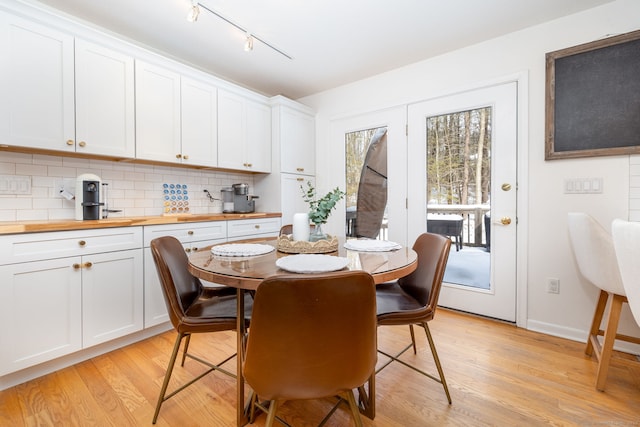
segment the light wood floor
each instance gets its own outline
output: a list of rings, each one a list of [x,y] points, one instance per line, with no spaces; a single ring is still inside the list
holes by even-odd
[[[615,365],[610,369],[606,392],[597,392],[594,387],[596,361],[584,355],[584,344],[526,331],[510,325],[441,309],[430,324],[454,402],[449,406],[440,385],[395,362],[377,376],[377,415],[374,421],[363,418],[365,426],[528,426],[545,425],[568,426],[625,426],[640,425],[640,368]],[[175,335],[168,332],[161,335],[1,392],[0,397],[0,426],[150,426],[157,397]],[[235,380],[219,373],[213,373],[165,403],[160,413],[157,426],[233,426],[235,422]],[[295,426],[310,426],[318,423],[332,404],[331,400],[286,402],[278,414]],[[232,333],[219,333],[207,336],[193,336],[191,347],[194,352],[214,360],[216,355],[234,351],[235,337]],[[385,327],[379,329],[379,345],[389,351],[409,340],[408,327]],[[423,333],[418,335],[418,356],[408,353],[405,359],[428,368],[434,367]],[[197,362],[188,360],[184,368],[177,368],[172,381],[186,378],[202,369]],[[346,409],[338,409],[327,426],[351,426],[352,422]],[[264,426],[264,414],[253,425]]]

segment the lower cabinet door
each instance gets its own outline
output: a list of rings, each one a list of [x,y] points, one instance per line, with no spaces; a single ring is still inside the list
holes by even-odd
[[[141,248],[131,250],[83,256],[81,265],[83,288],[82,296],[83,318],[83,347],[88,347],[139,331],[143,328],[143,313],[144,307],[143,296],[143,253]]]
[[[0,376],[13,372],[78,351],[82,348],[82,287],[80,270],[73,267],[80,265],[81,257],[69,257],[50,260],[0,266]]]

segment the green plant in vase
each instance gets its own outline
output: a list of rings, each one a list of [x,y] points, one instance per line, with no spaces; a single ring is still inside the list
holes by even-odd
[[[327,237],[322,230],[322,224],[326,223],[331,212],[334,208],[337,202],[341,200],[346,194],[337,187],[322,197],[318,199],[316,194],[316,190],[310,181],[307,181],[307,188],[305,189],[302,184],[300,187],[303,195],[303,200],[309,204],[309,220],[315,224],[315,228],[310,235],[309,240],[312,241],[316,241],[324,239]]]

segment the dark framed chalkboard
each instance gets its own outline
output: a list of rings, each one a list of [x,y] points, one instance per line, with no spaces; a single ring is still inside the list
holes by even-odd
[[[553,52],[546,53],[546,127],[545,160],[640,153],[640,30]]]

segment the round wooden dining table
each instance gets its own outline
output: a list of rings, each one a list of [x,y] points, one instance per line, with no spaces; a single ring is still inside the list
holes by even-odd
[[[277,250],[278,238],[265,239],[231,242],[229,243],[257,243],[273,246],[274,250],[266,254],[255,256],[227,256],[213,255],[210,247],[204,248],[189,256],[189,271],[195,276],[205,281],[236,288],[238,292],[237,305],[237,313],[244,313],[244,296],[246,290],[256,290],[261,282],[266,278],[278,275],[293,274],[278,267],[275,262],[280,258],[292,255]],[[371,274],[376,284],[392,281],[410,274],[417,268],[417,253],[410,248],[404,247],[392,251],[376,252],[368,252],[348,250],[344,248],[345,239],[339,239],[338,251],[325,254],[347,258],[348,263],[345,269],[364,271]],[[242,351],[237,351],[237,426],[242,426],[248,423],[248,410],[245,406],[243,367],[243,358]],[[372,419],[375,417],[375,379],[373,374],[368,383],[368,390],[360,389],[363,414]],[[237,315],[237,348],[242,349],[245,332],[243,317]]]

